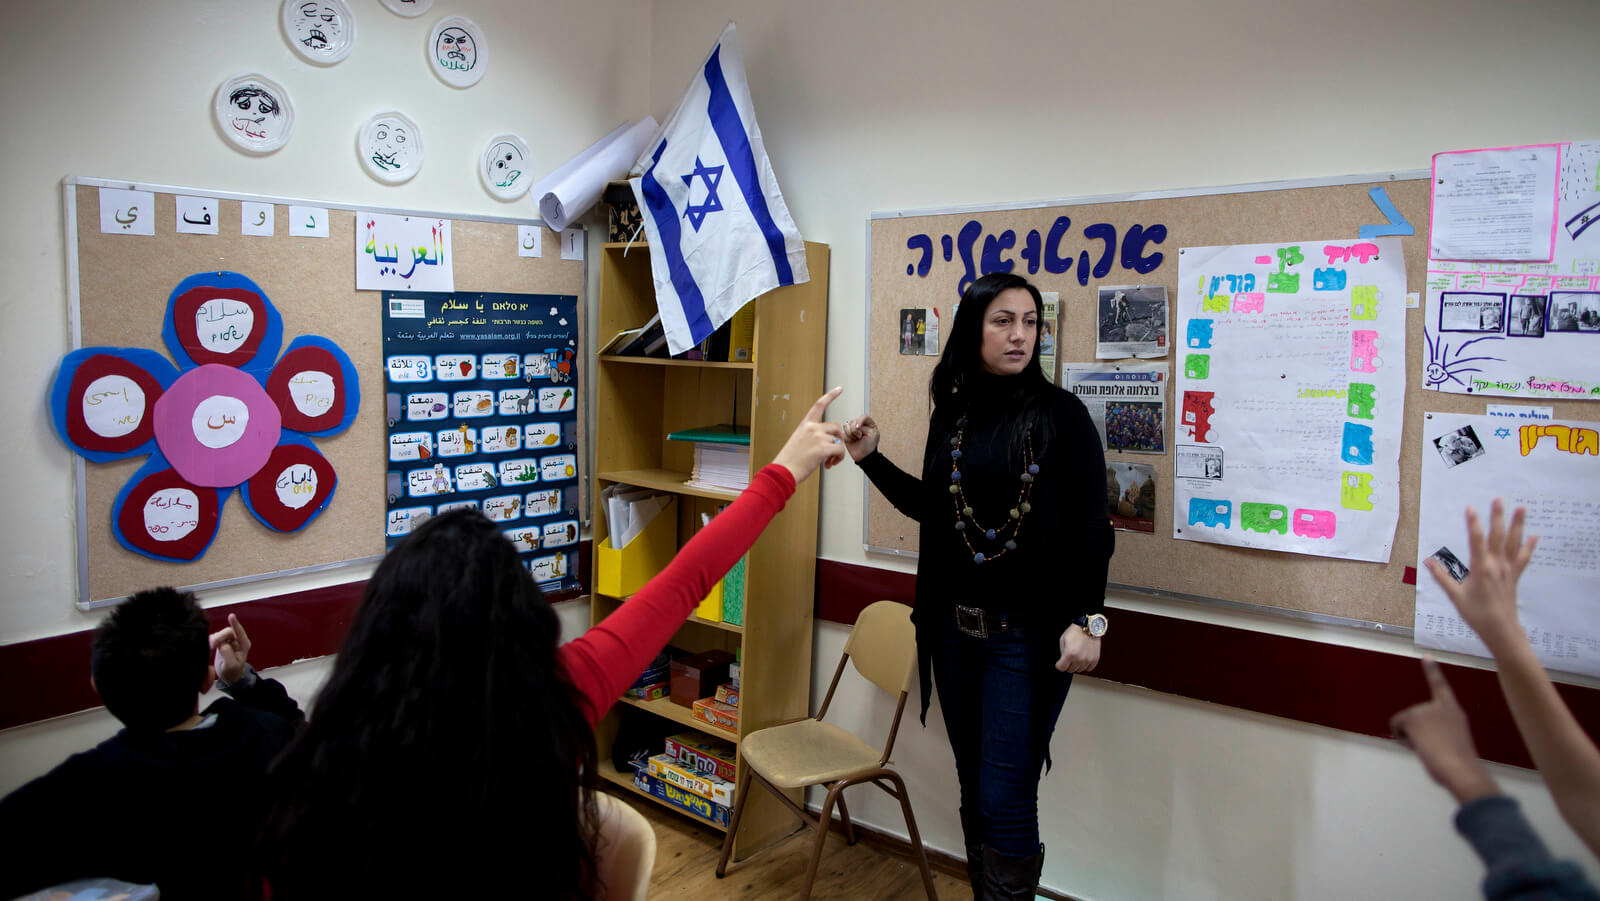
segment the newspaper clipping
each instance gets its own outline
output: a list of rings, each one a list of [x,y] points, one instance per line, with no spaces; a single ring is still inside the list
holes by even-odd
[[[1099,432],[1104,450],[1137,453],[1162,454],[1166,451],[1164,410],[1168,368],[1166,363],[1136,363],[1106,364],[1062,363],[1062,371],[1065,387],[1084,402]]]
[[[1102,286],[1098,287],[1096,359],[1112,359],[1135,357],[1165,357],[1168,352],[1168,295],[1165,285],[1139,285],[1135,286]]]

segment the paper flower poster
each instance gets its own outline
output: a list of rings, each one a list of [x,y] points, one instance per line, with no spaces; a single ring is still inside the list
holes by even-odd
[[[163,340],[177,366],[153,349],[88,347],[66,355],[52,384],[50,401],[55,430],[72,449],[94,463],[146,455],[150,457],[117,495],[111,510],[113,537],[128,550],[159,560],[187,562],[201,558],[217,534],[222,507],[235,487],[252,516],[271,529],[290,533],[306,527],[330,503],[338,481],[332,465],[317,449],[310,437],[335,435],[347,429],[357,415],[360,397],[358,376],[348,355],[331,341],[317,336],[297,336],[279,358],[285,326],[279,313],[255,282],[234,272],[190,275],[171,291],[164,318]]]

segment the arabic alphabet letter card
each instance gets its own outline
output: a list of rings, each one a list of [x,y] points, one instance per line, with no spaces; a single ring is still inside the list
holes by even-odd
[[[100,212],[101,233],[154,236],[154,196],[152,192],[107,188],[99,188]]]
[[[465,88],[476,84],[483,76],[487,65],[488,48],[482,31],[476,23],[464,17],[449,16],[439,20],[434,26],[428,39],[427,52],[430,65],[437,76],[451,87]]]
[[[295,120],[294,108],[288,92],[274,80],[256,73],[245,73],[225,80],[219,87],[214,98],[214,118],[219,131],[238,148],[253,153],[270,153],[284,146],[292,136]]]
[[[329,237],[327,209],[307,206],[290,205],[290,233],[297,236],[323,238]]]
[[[421,130],[415,121],[403,113],[393,110],[373,115],[363,126],[358,135],[358,151],[363,165],[372,177],[387,184],[398,184],[409,180],[420,170],[425,154]]]
[[[540,258],[542,254],[542,239],[543,227],[536,225],[518,225],[518,255],[524,257]]]
[[[280,17],[285,36],[293,50],[304,59],[317,65],[332,65],[344,59],[353,49],[356,38],[356,20],[353,12],[344,0],[284,0]]]
[[[255,236],[270,237],[274,235],[275,227],[275,205],[271,203],[246,201],[241,203],[241,234],[247,236]]]
[[[584,231],[580,228],[569,228],[561,231],[561,259],[580,261],[584,260],[585,247],[584,242]]]
[[[216,198],[195,196],[175,195],[175,224],[176,232],[182,234],[218,235],[219,202]]]
[[[501,200],[510,201],[518,199],[528,192],[530,181],[526,176],[531,160],[531,150],[524,140],[512,133],[502,133],[488,140],[480,159],[479,177],[490,194]]]

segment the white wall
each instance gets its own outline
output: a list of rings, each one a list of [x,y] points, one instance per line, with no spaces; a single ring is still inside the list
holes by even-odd
[[[861,3],[850,0],[656,0],[652,20],[652,113],[668,114],[726,20],[738,22],[753,99],[775,170],[803,235],[832,245],[827,383],[847,387],[831,414],[840,420],[858,412],[865,387],[865,222],[874,212],[1421,168],[1437,150],[1600,137],[1592,86],[1600,83],[1600,5],[1584,0],[1319,3],[1308,0],[1132,0],[1100,4],[1005,0],[993,2]],[[1406,752],[1391,743],[1085,679],[1074,687],[1053,746],[1058,768],[1042,787],[1047,886],[1088,899],[1309,899],[1357,897],[1472,897],[1481,870],[1449,825],[1450,805]],[[938,848],[960,850],[952,763],[936,709],[926,729],[904,726],[895,758],[909,778],[923,835]],[[820,553],[831,560],[907,569],[861,550],[862,476],[850,466],[824,476]],[[1410,643],[1130,601],[1144,609],[1410,654]],[[1544,838],[1565,855],[1579,848],[1530,773],[1495,767],[1507,790],[1523,799]],[[843,644],[844,628],[818,624],[814,679],[819,698]],[[876,827],[903,834],[897,808],[860,789],[851,811]],[[856,702],[835,706],[847,724],[875,738],[893,707]],[[860,682],[841,699],[850,702],[871,690]]]
[[[509,204],[493,199],[480,185],[475,164],[485,141],[500,130],[518,132],[533,147],[534,175],[542,175],[620,123],[648,110],[650,5],[626,0],[593,0],[579,4],[540,0],[441,0],[425,17],[402,19],[372,0],[350,0],[359,25],[357,46],[346,60],[326,69],[304,62],[290,49],[278,26],[278,0],[169,0],[135,3],[60,0],[51,3],[7,4],[7,26],[0,38],[0,192],[6,213],[0,220],[0,378],[7,384],[0,410],[18,442],[10,448],[5,519],[0,533],[0,644],[93,627],[99,616],[74,610],[76,572],[71,459],[49,424],[45,395],[55,366],[69,349],[59,181],[66,175],[96,176],[242,192],[483,215],[537,217],[531,201]],[[243,71],[259,71],[281,82],[293,97],[298,120],[292,142],[274,154],[259,158],[236,151],[212,127],[212,96],[223,79]],[[405,186],[384,186],[365,174],[355,152],[355,132],[370,114],[392,107],[408,112],[424,130],[429,155],[421,172]],[[482,25],[491,49],[489,68],[480,84],[462,91],[435,78],[423,57],[427,35],[437,17],[465,13]],[[349,571],[321,579],[252,586],[207,600],[238,600],[365,576]]]

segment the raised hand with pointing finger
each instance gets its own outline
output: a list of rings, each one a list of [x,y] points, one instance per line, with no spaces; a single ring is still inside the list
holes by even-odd
[[[827,469],[843,460],[846,451],[841,439],[842,430],[839,425],[822,421],[822,416],[829,404],[842,393],[843,387],[836,387],[816,400],[773,461],[789,470],[797,483],[804,481],[820,465]]]

